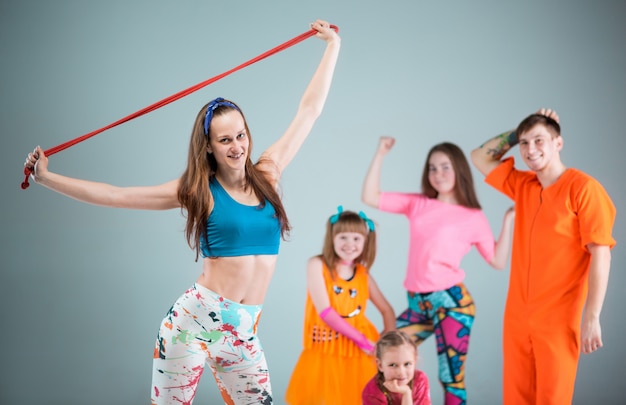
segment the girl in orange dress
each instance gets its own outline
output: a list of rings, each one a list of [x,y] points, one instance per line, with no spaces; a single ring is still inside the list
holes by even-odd
[[[376,256],[375,223],[362,212],[343,211],[343,207],[339,206],[338,213],[329,217],[322,253],[309,259],[307,266],[307,288],[303,340],[304,349],[294,369],[286,394],[286,402],[291,405],[340,404],[357,404],[361,402],[361,394],[368,381],[378,371],[373,356],[374,343],[378,340],[379,334],[376,328],[366,316],[366,303],[370,299],[382,315],[385,331],[395,329],[395,313],[368,271]]]

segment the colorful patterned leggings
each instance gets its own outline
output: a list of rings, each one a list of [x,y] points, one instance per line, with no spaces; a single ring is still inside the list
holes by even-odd
[[[152,405],[192,404],[200,378],[204,370],[205,364],[210,366],[225,404],[272,404],[270,380],[264,353],[256,333],[257,325],[262,309],[262,305],[244,305],[226,299],[196,283],[176,301],[163,320],[158,335],[154,352],[152,387]]]
[[[396,326],[413,337],[418,344],[425,340],[435,331],[439,368],[439,379],[444,388],[445,405],[466,405],[466,394],[464,378],[464,368],[475,311],[474,301],[464,285],[459,284],[445,290],[428,293],[418,293],[408,292],[408,300],[409,308],[402,313],[397,319]]]

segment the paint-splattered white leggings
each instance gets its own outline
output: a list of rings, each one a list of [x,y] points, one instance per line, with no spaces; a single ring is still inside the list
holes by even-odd
[[[206,365],[210,365],[225,404],[272,404],[270,380],[264,353],[256,333],[257,325],[262,309],[262,305],[245,305],[231,301],[222,297],[200,285],[195,284],[176,301],[163,320],[158,335],[154,352],[152,387],[152,405],[192,404],[200,378]]]

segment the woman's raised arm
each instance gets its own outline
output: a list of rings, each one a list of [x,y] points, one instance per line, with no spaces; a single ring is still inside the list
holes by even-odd
[[[318,20],[310,26],[318,32],[315,36],[327,42],[326,49],[318,66],[301,99],[296,115],[282,136],[262,154],[261,160],[268,159],[277,166],[273,169],[278,171],[278,177],[294,157],[311,131],[314,124],[322,111],[328,95],[340,49],[340,38],[327,22]]]

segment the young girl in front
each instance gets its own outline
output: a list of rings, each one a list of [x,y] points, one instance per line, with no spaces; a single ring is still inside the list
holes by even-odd
[[[416,369],[417,353],[417,346],[411,338],[403,332],[395,330],[383,334],[375,346],[376,361],[378,372],[368,383],[363,391],[362,396],[363,405],[431,405],[429,384],[426,374]]]
[[[367,382],[377,370],[373,356],[374,343],[378,340],[379,334],[376,328],[366,316],[367,300],[371,301],[381,313],[385,330],[395,329],[395,316],[392,308],[369,273],[376,254],[376,238],[374,222],[362,212],[344,211],[340,205],[337,213],[328,218],[322,253],[309,259],[307,266],[307,296],[305,310],[303,341],[304,348],[294,369],[286,394],[286,402],[291,405],[360,404],[362,390]]]

